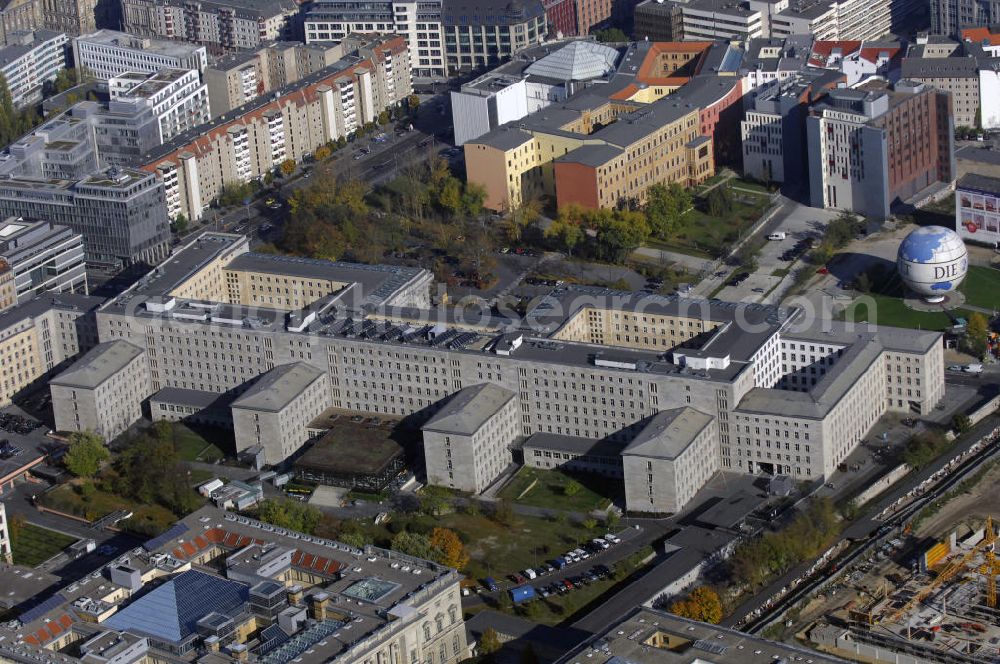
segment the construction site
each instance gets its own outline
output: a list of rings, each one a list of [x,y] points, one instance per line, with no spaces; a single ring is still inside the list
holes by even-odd
[[[960,536],[955,531],[941,541],[918,541],[903,537],[888,542],[875,554],[843,576],[841,580],[803,610],[817,617],[802,635],[823,649],[859,661],[901,664],[920,664],[934,662],[961,664],[1000,663],[1000,613],[998,609],[997,588],[1000,566],[996,555],[997,531],[991,516],[977,528]]]

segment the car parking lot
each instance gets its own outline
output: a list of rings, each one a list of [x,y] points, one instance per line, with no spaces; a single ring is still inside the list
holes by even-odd
[[[514,599],[519,602],[535,598],[563,594],[611,576],[615,565],[598,562],[590,558],[613,552],[622,542],[622,537],[616,534],[608,533],[535,567],[510,574],[501,582],[489,577],[483,579],[481,586],[476,588],[476,593],[487,592],[492,593],[509,592]]]

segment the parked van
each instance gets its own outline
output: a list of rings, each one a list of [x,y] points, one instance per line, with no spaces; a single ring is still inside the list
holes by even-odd
[[[776,232],[768,235],[768,240],[775,241],[780,241],[786,239],[787,235],[786,232]]]
[[[977,363],[973,363],[965,366],[964,370],[966,373],[979,374],[983,373],[984,369],[982,364]]]

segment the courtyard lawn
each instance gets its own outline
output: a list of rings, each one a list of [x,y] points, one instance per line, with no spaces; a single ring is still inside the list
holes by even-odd
[[[125,510],[133,512],[133,517],[120,525],[129,530],[148,535],[163,532],[178,519],[170,510],[158,505],[138,504],[124,498],[102,491],[95,487],[85,496],[78,489],[81,481],[77,480],[60,486],[40,496],[39,501],[43,506],[93,521],[118,510]]]
[[[223,458],[225,454],[220,447],[208,441],[201,435],[183,424],[177,423],[174,426],[174,438],[179,458],[184,461],[199,461],[207,463],[213,463]]]
[[[26,522],[19,528],[16,539],[12,542],[13,563],[29,567],[34,567],[44,562],[62,551],[78,540],[74,537],[34,525]]]
[[[1000,270],[991,267],[979,266],[970,266],[966,277],[959,289],[966,297],[966,302],[971,305],[993,310],[1000,309]]]
[[[522,504],[565,511],[577,512],[586,514],[595,509],[605,509],[616,498],[620,497],[622,490],[620,479],[606,478],[594,475],[573,475],[557,470],[546,470],[527,467],[523,467],[501,492],[500,497]],[[575,482],[576,492],[569,496],[566,487]]]
[[[674,236],[666,240],[651,240],[646,243],[652,247],[670,251],[675,251],[703,258],[718,257],[727,251],[760,217],[767,208],[769,200],[767,194],[757,194],[746,191],[732,190],[733,211],[726,215],[718,217],[710,215],[704,209],[704,203],[697,200],[694,208],[685,213],[682,226]]]

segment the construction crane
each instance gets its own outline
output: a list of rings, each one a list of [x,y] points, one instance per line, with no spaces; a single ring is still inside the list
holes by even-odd
[[[985,528],[984,543],[986,547],[985,556],[985,563],[978,568],[978,572],[985,577],[986,593],[986,605],[990,608],[997,609],[997,575],[1000,575],[1000,562],[997,561],[994,546],[997,537],[993,529],[992,518],[988,516]]]
[[[997,539],[993,529],[992,518],[988,516],[985,528],[984,538],[964,555],[960,558],[951,561],[939,572],[932,582],[922,588],[903,606],[893,612],[885,621],[892,623],[898,622],[900,618],[917,605],[921,603],[941,586],[953,578],[965,569],[982,548],[987,547],[992,554],[992,544]],[[993,599],[995,608],[996,595],[995,576],[987,576],[993,584]],[[998,565],[995,573],[1000,574],[1000,565]]]

